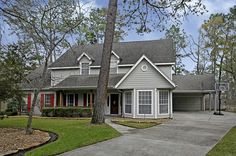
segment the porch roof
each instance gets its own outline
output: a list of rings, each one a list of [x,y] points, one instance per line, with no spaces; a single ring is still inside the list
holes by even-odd
[[[71,75],[56,85],[56,86],[50,88],[55,89],[78,89],[95,88],[97,87],[98,77],[100,75]],[[124,75],[125,74],[117,74],[115,75],[111,75],[109,76],[109,80],[108,87],[110,88],[114,88],[115,86],[120,80]]]

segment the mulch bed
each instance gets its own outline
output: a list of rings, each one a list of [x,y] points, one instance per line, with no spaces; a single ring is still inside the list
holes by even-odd
[[[16,153],[23,150],[38,146],[47,142],[50,140],[50,136],[48,132],[44,132],[39,130],[34,130],[32,135],[26,135],[24,129],[6,128],[0,128],[0,155],[7,155],[12,153]]]

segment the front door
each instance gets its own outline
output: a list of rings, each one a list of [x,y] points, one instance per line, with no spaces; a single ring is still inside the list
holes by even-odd
[[[111,97],[109,98],[111,99],[110,103],[111,107],[110,106],[111,110],[110,113],[113,114],[118,114],[118,109],[119,105],[118,107],[119,99],[119,94],[110,94]]]

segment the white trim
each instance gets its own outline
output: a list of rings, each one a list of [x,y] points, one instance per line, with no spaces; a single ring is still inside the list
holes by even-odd
[[[153,90],[147,90],[143,89],[145,90],[137,90],[137,115],[145,115],[149,116],[153,115],[153,107],[154,103]],[[151,105],[151,114],[140,114],[139,111],[139,98],[138,100],[139,96],[139,92],[141,92],[142,91],[151,91],[151,102],[152,100]]]
[[[155,98],[154,104],[156,109],[154,109],[154,117],[156,120],[157,117],[158,112],[157,114],[158,107],[157,109],[158,106],[157,105],[158,102],[157,101],[157,95],[158,93],[156,88],[155,87],[154,94],[154,100]]]
[[[77,61],[81,61],[79,60],[84,56],[85,56],[91,61],[92,60],[84,51],[77,59]]]
[[[172,91],[168,91],[170,92],[170,108],[169,106],[170,110],[169,113],[170,111],[170,118],[173,118],[173,92]]]
[[[131,90],[129,91],[124,91],[123,93],[124,97],[123,95],[124,99],[123,101],[124,105],[124,114],[128,115],[132,115],[132,111],[133,99],[133,94]],[[131,101],[132,99],[131,104],[131,113],[126,113],[125,110],[125,105],[126,105],[125,101],[126,95],[124,95],[128,92],[132,93],[131,94]]]
[[[153,67],[170,83],[173,87],[177,87],[176,86],[163,72],[156,66],[144,55],[143,54],[141,58],[140,56],[140,58],[136,63],[124,76],[115,86],[116,89],[130,74],[138,65],[143,59],[147,60],[152,66]]]
[[[112,49],[112,52],[111,52],[119,61],[120,59],[120,58]]]
[[[89,66],[92,68],[98,68],[102,67],[98,65],[96,66]]]
[[[158,111],[158,115],[169,115],[169,111],[170,113],[169,108],[170,101],[169,97],[170,99],[169,90],[159,90],[158,94],[159,92],[158,97],[158,104],[159,106]],[[168,109],[167,108],[168,112],[166,113],[160,113],[160,98],[159,94],[160,96],[160,91],[164,91],[168,93],[168,99],[167,97],[168,101],[168,105],[167,103]]]
[[[135,64],[121,64],[117,66],[121,67],[130,67],[134,65]]]
[[[47,69],[53,69],[51,70],[58,69],[79,69],[81,67],[77,66],[72,66],[70,67],[50,67]]]
[[[173,90],[173,93],[204,93],[215,92],[215,90]]]
[[[175,63],[176,62],[173,62],[169,63],[153,63],[156,65],[174,65]]]

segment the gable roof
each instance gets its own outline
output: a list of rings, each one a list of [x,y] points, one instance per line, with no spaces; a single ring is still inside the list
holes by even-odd
[[[176,90],[175,88],[174,92],[199,92],[210,91],[214,91],[215,89],[215,81],[214,74],[205,74],[201,75],[174,75],[172,76],[173,80],[177,85]]]
[[[152,63],[151,60],[150,60],[144,55],[143,54],[140,58],[135,64],[124,76],[116,85],[115,88],[118,88],[121,83],[127,78],[138,65],[138,63],[139,65],[141,61],[145,59],[152,67],[166,79],[173,87],[177,87],[176,86],[163,72],[156,66],[154,66],[156,65]]]
[[[98,79],[99,75],[71,75],[56,85],[57,86],[52,87],[52,89],[77,89],[92,88],[96,88],[97,86]],[[114,74],[116,75],[111,75],[109,76],[109,80],[108,87],[110,88],[114,88],[114,87],[119,80],[125,75],[123,74]]]
[[[118,55],[120,59],[120,63],[118,64],[135,64],[142,55],[144,54],[149,58],[150,58],[152,62],[157,63],[171,63],[175,62],[175,54],[173,48],[173,44],[172,40],[168,39],[163,39],[161,40],[143,41],[125,42],[113,43],[113,48],[112,50]],[[99,66],[101,61],[103,44],[97,44],[93,45],[89,45],[83,46],[75,45],[54,62],[48,67],[73,67],[78,66],[77,58],[84,52],[85,53],[89,56],[93,58],[94,58],[94,60],[91,65],[94,66]]]
[[[90,60],[92,60],[91,57],[88,56],[88,53],[87,55],[84,51],[77,59],[77,61],[80,61],[84,55],[86,58],[87,56],[88,60],[92,61]]]

